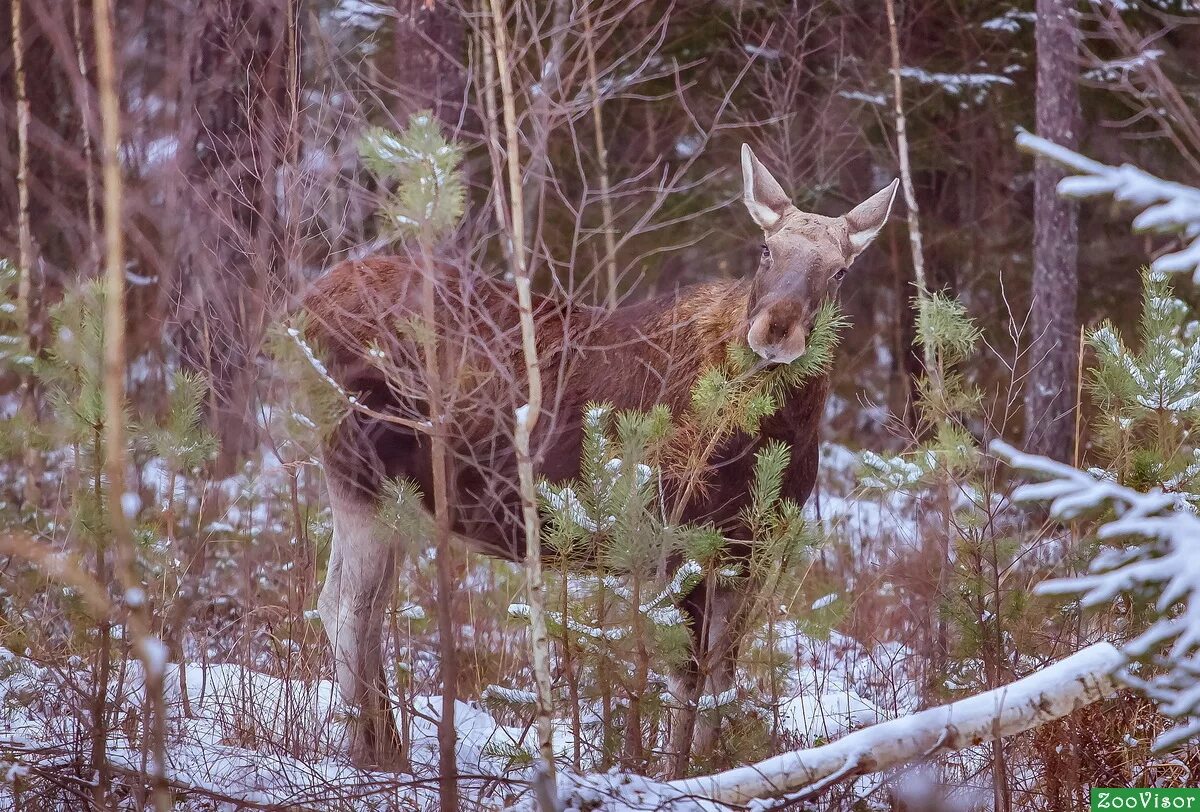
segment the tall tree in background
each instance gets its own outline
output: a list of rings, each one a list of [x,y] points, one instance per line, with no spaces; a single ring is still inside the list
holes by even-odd
[[[180,349],[189,366],[206,371],[211,377],[210,420],[221,442],[221,471],[230,471],[258,442],[255,412],[258,355],[265,330],[273,314],[267,305],[279,297],[283,264],[280,231],[285,212],[280,212],[275,191],[279,182],[287,121],[287,58],[284,5],[276,0],[236,0],[232,3],[200,4],[196,19],[198,45],[192,53],[184,98],[188,126],[179,142],[192,147],[180,162],[189,193],[181,203],[192,225],[178,241]]]
[[[1071,416],[1076,401],[1077,333],[1076,325],[1078,229],[1078,204],[1056,195],[1056,186],[1064,173],[1044,159],[1038,158],[1035,169],[1034,246],[1030,324],[1032,335],[1025,412],[1025,443],[1028,451],[1067,461],[1074,445]],[[1072,0],[1038,0],[1035,34],[1037,59],[1036,126],[1038,135],[1068,147],[1077,148],[1080,125],[1077,55],[1079,30]]]
[[[429,109],[455,134],[461,128],[461,119],[465,111],[464,96],[466,85],[464,14],[457,3],[444,1],[433,3],[422,0],[395,0],[395,19],[393,27],[394,71],[392,81],[394,85],[393,113],[398,126],[405,126],[413,112]]]

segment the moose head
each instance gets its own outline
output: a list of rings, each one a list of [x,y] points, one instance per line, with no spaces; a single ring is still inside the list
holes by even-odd
[[[836,294],[849,266],[877,235],[888,218],[898,188],[896,180],[841,217],[828,217],[801,211],[794,206],[781,187],[746,144],[742,146],[741,160],[744,186],[743,200],[752,218],[762,228],[764,236],[760,262],[752,285],[747,312],[747,341],[752,350],[767,363],[788,364],[804,354],[813,319],[825,299]]]

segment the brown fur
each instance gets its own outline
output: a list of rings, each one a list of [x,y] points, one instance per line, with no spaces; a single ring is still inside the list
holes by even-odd
[[[533,441],[539,474],[554,482],[578,476],[583,412],[588,402],[608,402],[618,409],[645,409],[662,402],[678,415],[685,409],[700,371],[724,359],[727,342],[744,337],[750,285],[743,281],[700,285],[610,312],[538,296],[535,302],[545,404]],[[438,288],[440,332],[456,422],[450,438],[455,459],[452,496],[455,530],[486,552],[517,561],[524,553],[511,435],[513,408],[525,399],[514,289],[497,281],[467,278],[443,267]],[[312,334],[331,356],[330,373],[373,409],[422,420],[426,409],[418,398],[397,398],[386,379],[421,367],[416,341],[392,338],[394,326],[420,314],[421,273],[403,259],[383,257],[341,264],[316,283],[305,299]],[[684,513],[684,521],[713,521],[737,538],[736,515],[746,501],[754,452],[769,438],[790,444],[793,459],[784,481],[784,494],[803,504],[815,483],[818,427],[828,382],[821,377],[790,393],[758,435],[737,434],[716,452],[710,486]],[[361,494],[365,503],[375,498],[385,477],[414,479],[428,501],[432,492],[428,442],[423,434],[351,413],[334,433],[326,454],[327,476]],[[367,347],[384,347],[395,366],[386,375],[369,362]],[[416,377],[404,387],[422,391]]]
[[[442,432],[450,448],[449,505],[454,530],[482,551],[517,561],[525,552],[513,441],[514,411],[527,397],[515,290],[500,281],[392,256],[340,264],[314,286],[305,300],[311,334],[330,350],[330,372],[368,411],[353,409],[330,436],[324,454],[336,535],[318,609],[333,647],[342,697],[372,718],[356,722],[352,756],[365,765],[394,761],[397,734],[386,707],[381,645],[382,609],[394,571],[395,547],[378,548],[384,532],[374,516],[385,477],[413,480],[429,503],[433,491],[429,435],[418,427],[428,420],[424,349],[432,329],[439,343],[436,379]],[[811,322],[821,302],[836,295],[848,266],[876,235],[887,219],[898,183],[894,182],[839,219],[799,212],[746,144],[741,148],[745,204],[765,236],[754,280],[700,285],[609,312],[546,296],[532,302],[544,400],[531,445],[538,473],[553,482],[575,478],[579,472],[585,407],[590,403],[607,403],[619,410],[643,410],[660,403],[681,417],[700,372],[724,359],[729,341],[745,341],[767,363],[789,363],[804,353]],[[705,461],[711,466],[703,489],[693,488],[680,518],[685,522],[711,522],[733,541],[727,553],[745,559],[754,543],[737,517],[749,498],[755,452],[771,439],[791,447],[791,460],[782,480],[782,495],[803,504],[816,482],[819,423],[828,391],[828,379],[818,376],[784,394],[777,412],[760,424],[758,433],[729,436]],[[706,577],[682,602],[692,636],[692,654],[676,687],[681,703],[673,730],[674,773],[686,772],[694,729],[700,751],[711,749],[716,728],[696,715],[696,701],[704,690],[717,694],[732,686],[736,655],[756,591],[754,573],[736,583]],[[432,326],[422,319],[426,273],[437,280]],[[681,437],[706,443],[684,419]]]

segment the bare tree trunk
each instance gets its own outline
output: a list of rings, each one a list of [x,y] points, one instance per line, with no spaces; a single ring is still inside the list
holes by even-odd
[[[529,156],[523,172],[524,187],[522,191],[523,219],[525,231],[524,244],[532,249],[533,268],[529,269],[531,277],[537,270],[538,244],[544,211],[548,176],[552,169],[547,152],[550,141],[551,120],[555,98],[560,92],[562,66],[566,36],[569,26],[570,9],[567,0],[553,0],[549,34],[551,46],[543,60],[535,91],[530,92],[531,99],[527,109],[530,134]],[[519,21],[516,30],[521,30]]]
[[[591,14],[593,14],[590,2],[583,11],[584,17],[589,86],[597,160],[600,172],[601,203],[605,244],[605,305],[612,308],[617,305],[617,263],[614,219],[610,191],[610,176],[606,141],[601,110],[601,103]]]
[[[432,3],[425,0],[395,0],[396,17],[393,32],[393,43],[396,96],[393,112],[399,126],[404,127],[413,113],[421,109],[430,109],[452,134],[460,129],[465,111],[466,69],[463,59],[465,35],[463,14],[457,3],[447,0]]]
[[[122,195],[119,158],[119,114],[110,1],[98,0],[94,6],[100,114],[102,127],[102,170],[105,260],[103,376],[104,421],[103,444],[105,471],[108,480],[107,507],[114,541],[120,551],[131,542],[131,531],[123,509],[122,500],[126,485],[126,452],[124,406],[125,343],[124,296],[124,254],[122,220]]]
[[[1070,460],[1073,433],[1070,416],[1076,405],[1077,322],[1076,309],[1077,293],[1078,203],[1056,194],[1056,185],[1064,176],[1063,170],[1040,156],[1035,165],[1033,276],[1031,290],[1031,366],[1025,398],[1025,450],[1061,461]],[[1036,134],[1071,149],[1077,148],[1080,119],[1077,60],[1078,38],[1075,4],[1069,0],[1036,0],[1037,95]]]
[[[24,0],[12,0],[12,40],[15,84],[18,151],[17,189],[18,193],[18,234],[19,250],[18,319],[26,334],[30,355],[38,351],[37,311],[34,302],[34,256],[29,207],[29,127],[30,111],[26,88],[22,23],[22,9]],[[40,487],[41,461],[33,444],[28,444],[25,451],[25,478],[24,497],[28,510],[35,510],[40,502]],[[21,391],[21,408],[26,420],[35,425],[38,417],[35,375],[31,372],[23,376]]]
[[[505,19],[500,0],[490,0],[505,128],[509,190],[510,237],[513,245],[512,264],[517,293],[528,394],[527,403],[520,408],[516,418],[515,439],[526,545],[525,566],[530,611],[532,659],[537,693],[537,726],[543,774],[553,786],[552,707],[548,635],[545,618],[545,586],[542,574],[540,532],[531,440],[542,406],[542,385],[535,338],[529,270],[526,262],[518,134]]]
[[[926,672],[923,703],[929,706],[938,693],[944,677],[944,664],[948,656],[948,641],[945,621],[939,608],[947,585],[952,508],[951,483],[939,473],[934,499],[941,524],[935,531],[924,534],[922,556],[931,569],[924,598],[929,624],[926,634]],[[913,182],[901,77],[902,64],[894,0],[886,0],[885,6],[887,16],[893,85],[893,102],[902,187],[906,203],[909,235],[918,307],[930,296],[926,272],[918,205]],[[934,391],[941,391],[944,378],[937,355],[927,335],[921,335],[922,357],[925,377]]]
[[[143,757],[150,757],[154,806],[157,812],[167,812],[172,805],[165,776],[165,710],[163,702],[163,668],[166,657],[160,642],[149,634],[146,610],[146,593],[136,576],[136,549],[125,507],[127,459],[125,429],[125,281],[122,188],[120,160],[120,110],[111,0],[96,0],[93,7],[97,57],[98,91],[102,138],[102,171],[105,256],[103,378],[104,422],[103,438],[105,471],[108,482],[106,505],[125,603],[129,607],[128,624],[144,667],[148,741],[143,741]]]
[[[438,322],[436,310],[436,270],[431,259],[432,239],[424,234],[420,249],[423,261],[422,298],[422,316],[427,329],[423,330],[423,350],[429,405],[429,418],[433,426],[431,434],[431,456],[435,527],[438,634],[440,643],[440,667],[442,679],[442,706],[438,729],[439,753],[439,804],[441,809],[456,811],[459,807],[457,779],[455,704],[457,699],[458,666],[455,625],[453,616],[452,537],[448,482],[448,456],[446,429],[446,405],[436,326]]]
[[[906,206],[909,239],[915,280],[918,296],[928,295],[922,239],[919,222],[919,209],[913,182],[907,133],[907,121],[903,105],[901,73],[901,59],[898,29],[895,12],[895,0],[886,0],[886,4],[893,85],[893,99],[897,146],[901,175],[901,184]],[[931,347],[923,343],[923,349],[926,374],[930,374],[933,367]]]

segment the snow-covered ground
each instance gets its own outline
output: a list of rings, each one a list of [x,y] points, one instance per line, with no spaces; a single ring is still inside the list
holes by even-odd
[[[246,578],[236,545],[218,544],[209,600],[230,604],[226,643],[191,641],[185,673],[190,716],[185,712],[177,664],[168,665],[165,677],[169,718],[165,775],[187,797],[183,810],[233,809],[237,802],[302,808],[435,809],[437,805],[437,724],[441,708],[437,682],[436,641],[421,605],[430,596],[408,583],[401,617],[413,637],[399,649],[389,640],[390,661],[406,663],[411,688],[398,719],[409,729],[412,775],[362,772],[350,766],[346,758],[346,713],[329,678],[328,665],[310,650],[299,656],[298,645],[324,647],[323,638],[303,616],[290,619],[316,634],[288,634],[254,625],[250,609],[284,587],[293,561],[264,558]],[[861,641],[835,629],[853,587],[854,574],[877,570],[917,541],[916,501],[903,495],[868,495],[857,485],[858,455],[829,444],[824,448],[819,518],[829,538],[824,552],[848,580],[805,600],[793,620],[777,621],[754,634],[750,654],[771,650],[776,661],[786,662],[771,692],[763,690],[762,673],[746,672],[733,699],[750,715],[770,721],[777,739],[799,748],[834,741],[851,731],[913,712],[918,696],[913,653],[883,625]],[[524,660],[525,628],[518,620],[478,617],[462,628],[461,644],[513,657],[502,680],[456,704],[463,797],[492,809],[528,803],[533,749],[532,712],[513,699],[532,686]],[[78,662],[70,673],[6,651],[0,658],[0,798],[0,809],[16,809],[27,771],[54,771],[91,746],[91,713],[85,710],[89,663]],[[203,527],[210,537],[259,540],[277,536],[284,521],[276,494],[287,485],[287,470],[275,452],[264,450],[263,465],[210,487],[224,506]],[[132,660],[117,670],[111,693],[120,697],[106,745],[117,771],[144,772],[144,716],[139,663]],[[575,775],[568,770],[574,748],[569,715],[561,705],[555,738],[563,787],[572,788],[577,799],[636,783],[648,799],[664,786],[633,775]],[[462,582],[471,592],[508,594],[518,580],[506,564],[472,559]],[[169,477],[154,463],[142,470],[147,502],[165,504]],[[866,776],[851,784],[850,797],[881,800],[881,777]],[[428,557],[418,552],[410,561],[415,582],[428,575]],[[585,737],[597,729],[596,709],[588,706],[580,714]],[[198,503],[206,494],[183,491],[177,482],[176,503]],[[718,808],[711,804],[686,807],[676,798],[668,808]],[[809,616],[833,621],[808,623]]]
[[[351,767],[344,757],[346,713],[330,680],[282,679],[233,664],[189,665],[184,669],[191,715],[184,714],[177,664],[166,667],[165,682],[169,718],[166,777],[173,786],[190,789],[199,810],[213,802],[315,807],[352,798],[357,809],[436,808],[437,724],[442,709],[440,696],[416,696],[411,699],[411,776],[364,772]],[[33,768],[43,771],[71,763],[77,746],[90,744],[90,717],[79,712],[83,696],[72,695],[72,684],[86,683],[83,668],[64,683],[62,675],[5,651],[0,667],[0,809],[18,809],[20,780]],[[858,694],[851,685],[871,679],[860,663],[845,656],[856,647],[846,640],[814,641],[793,627],[777,629],[779,650],[792,650],[796,666],[785,686],[787,695],[779,709],[784,732],[800,741],[824,741],[887,718],[890,714]],[[493,806],[518,800],[531,777],[530,768],[533,745],[530,728],[502,724],[479,702],[459,702],[456,706],[459,769],[465,777],[464,796]],[[108,756],[117,771],[142,772],[146,756],[138,745],[144,731],[138,721],[144,704],[140,664],[129,661],[112,687],[122,698],[119,722],[107,737]],[[556,749],[567,763],[572,747],[569,726],[564,720],[556,732]],[[875,785],[864,780],[862,790],[867,793]]]

